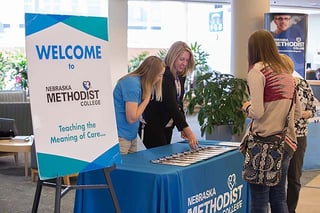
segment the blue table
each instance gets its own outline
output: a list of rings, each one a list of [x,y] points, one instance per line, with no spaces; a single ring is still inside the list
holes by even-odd
[[[233,150],[223,154],[195,164],[185,167],[155,164],[150,162],[150,160],[189,150],[188,144],[181,142],[161,147],[150,149],[127,155],[122,157],[122,164],[117,165],[117,169],[111,172],[111,177],[122,213],[150,213],[154,212],[159,213],[207,212],[211,208],[213,212],[247,212],[248,206],[248,184],[241,179],[241,172],[243,161],[243,155],[237,150]],[[106,189],[88,189],[84,190],[77,190],[76,194],[74,211],[87,213],[92,212],[114,212],[114,208],[109,191]],[[78,179],[78,184],[106,184],[105,180],[103,170],[97,170],[79,174]],[[200,145],[215,145],[214,141],[201,141]]]
[[[320,150],[320,123],[309,122],[308,126],[307,145],[305,154],[304,159],[303,170],[319,170],[320,168],[320,156],[319,158]]]

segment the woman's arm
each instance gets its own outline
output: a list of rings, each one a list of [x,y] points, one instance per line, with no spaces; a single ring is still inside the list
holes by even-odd
[[[258,119],[264,115],[264,110],[265,112],[264,105],[264,93],[265,79],[263,75],[260,71],[261,70],[254,68],[249,71],[247,80],[250,91],[250,102],[251,106],[250,107],[245,109],[248,117],[254,119]]]
[[[305,103],[305,111],[302,112],[302,117],[307,119],[310,118],[314,117],[316,112],[316,107],[313,92],[311,87],[308,82],[304,79],[301,79],[302,86],[304,93]]]
[[[190,148],[195,149],[198,147],[198,141],[195,135],[192,131],[190,127],[185,127],[181,132],[181,137],[188,140]]]
[[[126,102],[125,111],[126,109],[126,119],[128,123],[133,123],[139,120],[141,116],[148,104],[151,96],[146,96],[149,98],[144,99],[139,106],[137,102]]]
[[[166,110],[170,116],[174,121],[179,131],[182,131],[182,129],[188,126],[185,117],[183,113],[179,108],[179,105],[177,99],[177,94],[173,76],[170,76],[168,73],[165,77],[164,75],[163,84],[163,103]]]

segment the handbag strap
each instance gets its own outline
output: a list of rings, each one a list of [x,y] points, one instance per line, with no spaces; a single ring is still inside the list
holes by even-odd
[[[287,131],[288,123],[289,125],[290,114],[293,104],[293,100],[295,97],[295,93],[294,95],[291,102],[289,110],[287,114],[287,116],[284,127],[282,130],[282,138],[286,138],[285,137]],[[252,124],[254,120],[253,118],[252,121],[250,125],[250,132],[252,132]]]
[[[286,138],[285,137],[287,130],[288,125],[290,118],[290,114],[293,104],[293,100],[295,97],[295,93],[294,96],[292,99],[290,107],[288,112],[286,122],[285,120],[285,125],[282,131],[282,138]]]

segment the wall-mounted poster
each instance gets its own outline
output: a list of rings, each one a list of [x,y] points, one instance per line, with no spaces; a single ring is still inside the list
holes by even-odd
[[[293,13],[265,13],[265,17],[264,26],[266,30],[270,31],[273,35],[278,48],[280,53],[288,54],[294,62],[296,74],[302,76],[300,77],[305,78],[305,57],[306,53],[307,31],[307,14]]]
[[[48,179],[86,171],[109,167],[121,161],[118,142],[112,92],[111,74],[108,68],[109,63],[107,54],[108,28],[106,17],[89,17],[62,15],[51,15],[26,13],[25,17],[26,27],[26,47],[32,118],[35,140],[36,154],[40,179]]]
[[[219,32],[223,31],[223,11],[218,11],[220,12],[210,12],[209,15],[209,31],[212,32]]]

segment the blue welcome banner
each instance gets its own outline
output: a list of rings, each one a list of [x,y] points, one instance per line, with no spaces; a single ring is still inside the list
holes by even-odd
[[[25,13],[26,47],[32,119],[35,137],[35,145],[40,179],[48,179],[80,172],[104,168],[121,162],[116,127],[112,96],[111,75],[108,68],[109,62],[106,53],[108,37],[108,19],[104,17],[90,17]]]

